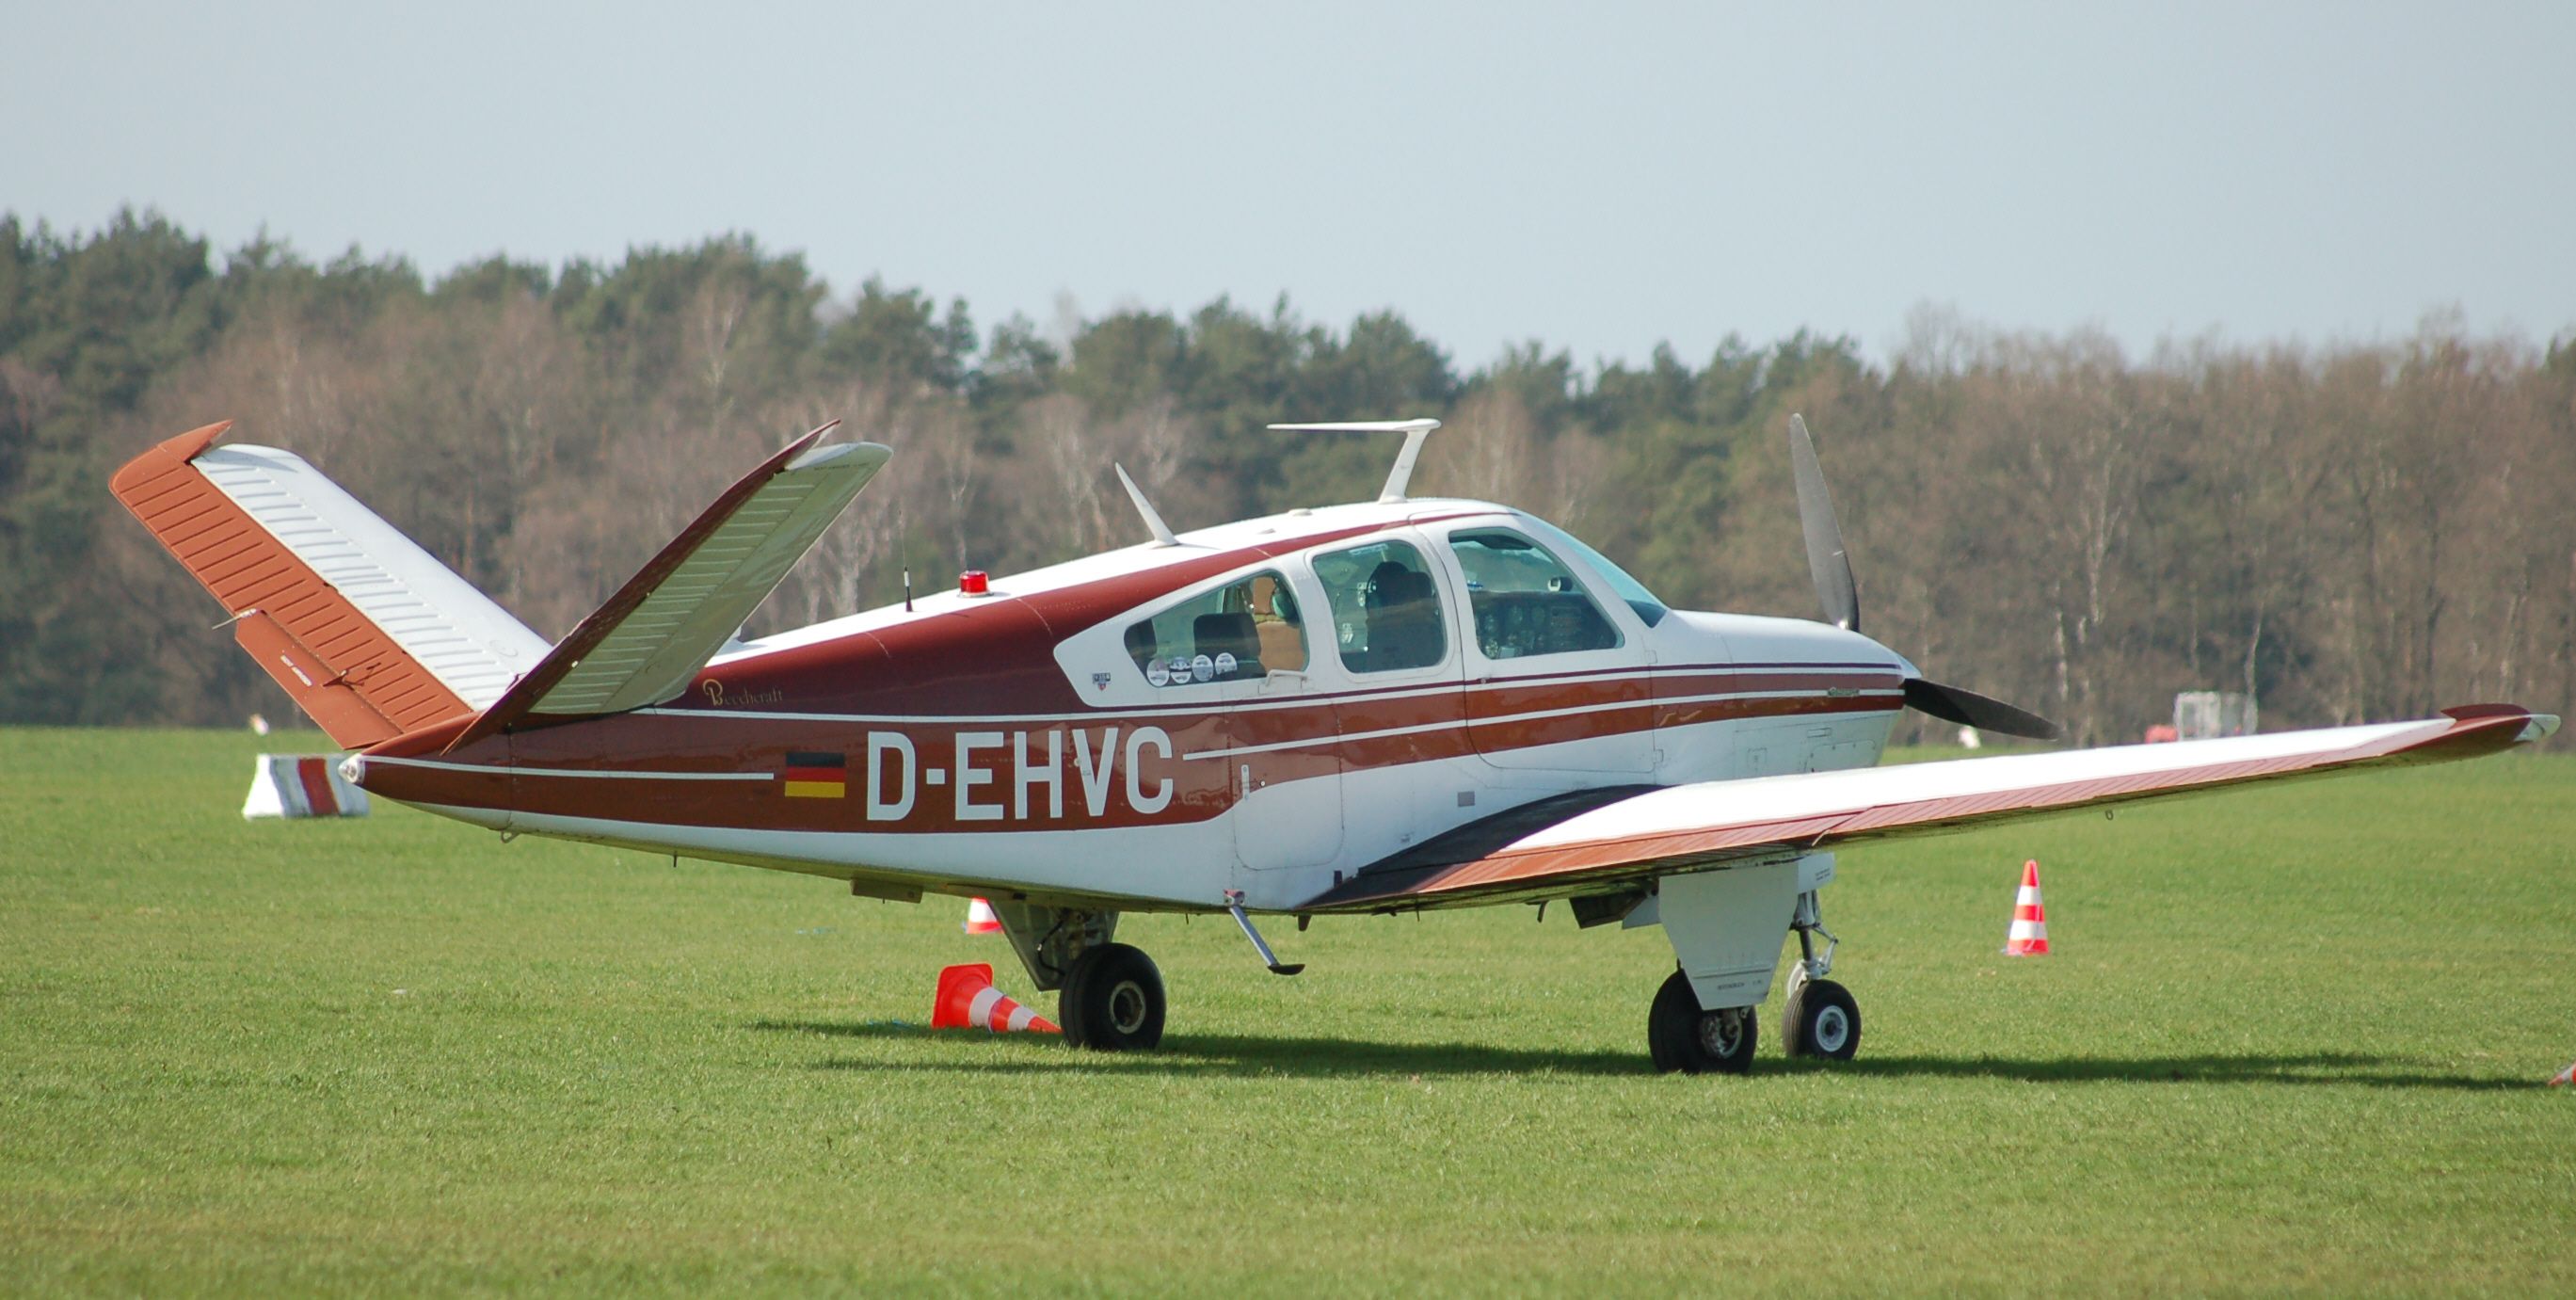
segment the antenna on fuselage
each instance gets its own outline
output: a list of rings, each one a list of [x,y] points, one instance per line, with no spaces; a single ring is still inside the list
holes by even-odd
[[[1378,499],[1382,503],[1406,501],[1406,491],[1422,446],[1430,432],[1441,427],[1441,420],[1426,418],[1411,420],[1272,424],[1266,427],[1275,431],[1354,432],[1402,432],[1406,438]]]
[[[1121,466],[1113,463],[1113,468],[1138,512],[1154,538],[1152,545],[1159,547],[1174,547],[1180,545],[1175,535],[1148,500],[1138,485]]]

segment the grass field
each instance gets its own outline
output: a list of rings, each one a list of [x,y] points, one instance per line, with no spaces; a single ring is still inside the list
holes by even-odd
[[[1272,936],[1304,977],[1267,976],[1229,924],[1146,916],[1121,928],[1160,961],[1174,998],[1164,1051],[1128,1058],[1069,1053],[1051,1039],[921,1031],[940,964],[993,959],[1007,991],[1030,993],[1001,941],[962,936],[959,904],[857,901],[821,881],[493,835],[392,807],[363,822],[246,825],[235,815],[256,749],[320,748],[319,737],[5,730],[0,761],[0,1291],[51,1292],[975,1291],[1264,1293],[1814,1291],[2568,1292],[2576,1286],[2576,1093],[2539,1085],[2576,1055],[2576,758],[2516,755],[1847,853],[1825,903],[1867,1031],[1860,1061],[1823,1069],[1780,1059],[1774,1017],[1752,1077],[1658,1077],[1645,1060],[1645,1006],[1672,959],[1659,931],[1577,931],[1563,907],[1279,926]],[[2054,957],[1998,957],[2021,861],[2042,859]]]

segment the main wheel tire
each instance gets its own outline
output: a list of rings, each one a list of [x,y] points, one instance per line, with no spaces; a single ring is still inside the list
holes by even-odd
[[[1146,1050],[1159,1045],[1165,1020],[1165,993],[1157,968],[1141,950],[1115,942],[1087,950],[1077,959],[1068,975],[1059,999],[1067,1041],[1077,1046],[1101,1051]]]
[[[1758,1019],[1751,1008],[1729,1008],[1716,1011],[1702,1011],[1686,977],[1678,969],[1661,986],[1650,1008],[1648,1029],[1650,1052],[1657,1069],[1664,1072],[1705,1073],[1743,1073],[1751,1066],[1758,1034]]]
[[[1057,1023],[1065,1042],[1070,1046],[1079,1047],[1087,1045],[1082,1010],[1081,978],[1090,968],[1078,957],[1064,974],[1057,992]]]
[[[1853,996],[1836,981],[1819,979],[1802,982],[1789,998],[1784,1013],[1785,1048],[1789,1055],[1835,1060],[1850,1060],[1856,1053],[1861,1038],[1861,1019]]]

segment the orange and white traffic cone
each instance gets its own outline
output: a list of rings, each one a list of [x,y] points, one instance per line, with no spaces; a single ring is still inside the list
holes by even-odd
[[[976,897],[971,900],[965,921],[960,926],[966,934],[984,934],[1001,932],[1002,926],[997,915],[987,899]]]
[[[2576,1087],[2576,1063],[2572,1063],[2549,1081],[2549,1086],[2567,1086]]]
[[[1001,993],[993,984],[993,968],[988,962],[945,967],[940,974],[931,1023],[933,1029],[982,1027],[994,1032],[1025,1031],[1060,1033],[1059,1027]]]
[[[2019,889],[2004,955],[2047,955],[2049,949],[2036,860],[2026,861],[2024,878]]]

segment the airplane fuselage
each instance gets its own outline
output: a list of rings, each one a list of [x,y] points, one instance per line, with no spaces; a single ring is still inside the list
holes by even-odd
[[[1232,889],[1253,909],[1292,910],[1374,863],[1469,822],[1560,793],[1869,766],[1879,758],[1913,667],[1869,638],[1812,622],[1677,611],[1634,600],[1569,537],[1522,513],[1482,502],[1414,501],[1279,515],[994,581],[986,594],[947,593],[743,645],[709,663],[679,700],[610,717],[520,728],[441,752],[454,730],[431,731],[368,751],[361,776],[369,791],[499,830],[589,840],[844,878],[862,891],[996,893],[1144,909],[1216,909]]]

